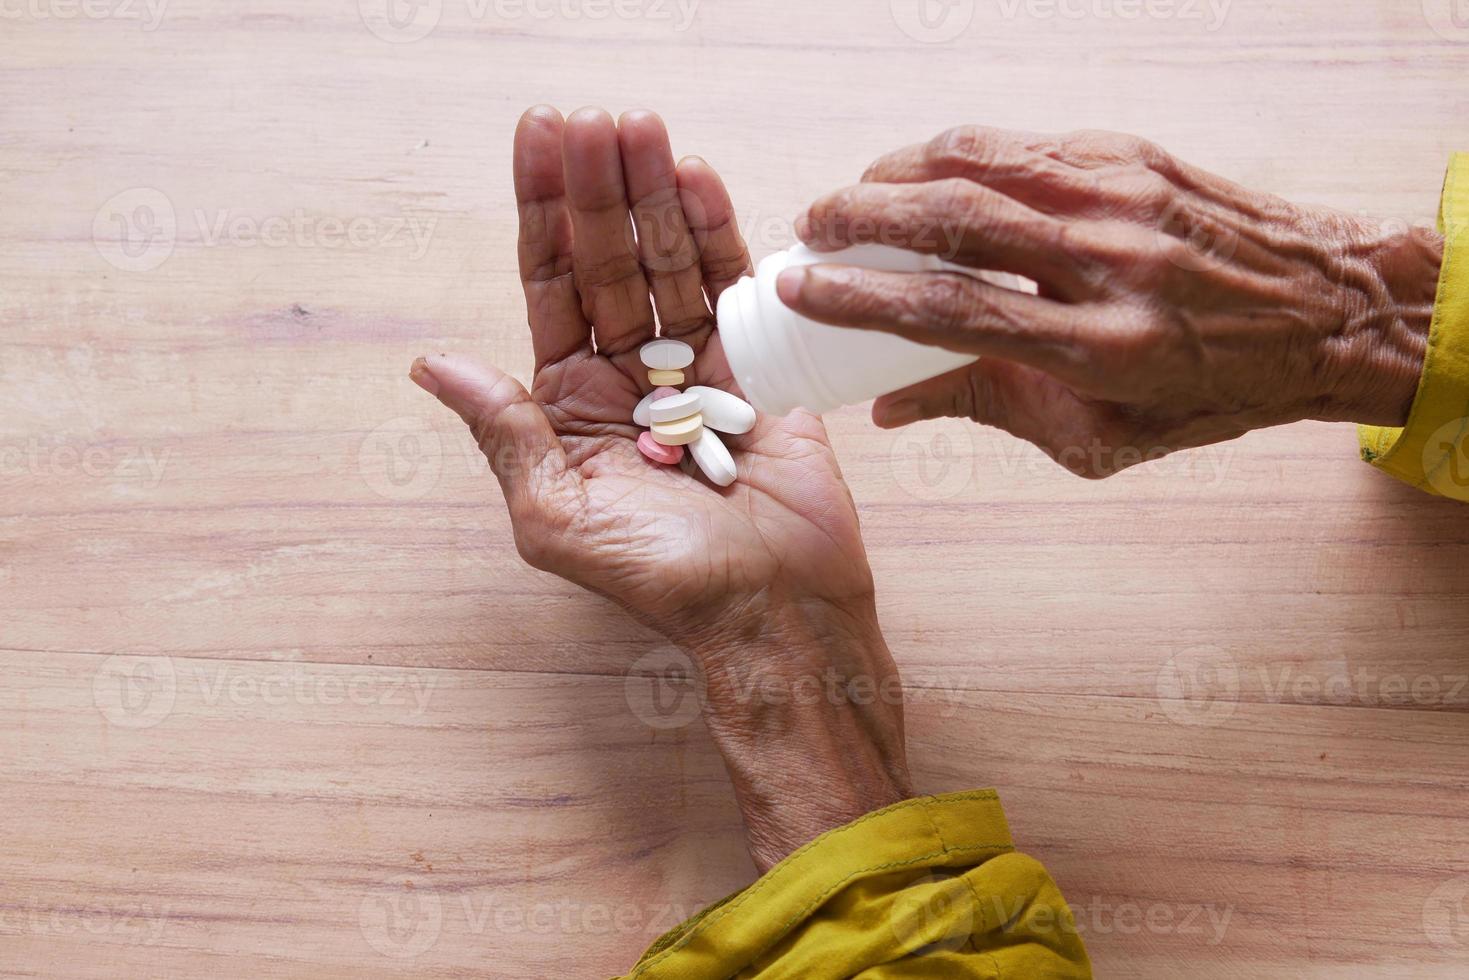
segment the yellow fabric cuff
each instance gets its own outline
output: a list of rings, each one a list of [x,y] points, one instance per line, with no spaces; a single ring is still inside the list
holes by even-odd
[[[1439,495],[1469,502],[1469,154],[1458,153],[1450,160],[1437,224],[1445,239],[1444,254],[1422,378],[1405,428],[1358,427],[1363,459],[1408,483]]]
[[[1090,967],[1071,912],[1043,866],[1015,851],[996,792],[986,790],[909,800],[872,813],[820,837],[796,851],[750,887],[711,906],[659,939],[623,980],[697,980],[701,978],[844,978],[859,975],[876,980],[915,976],[1090,978]]]

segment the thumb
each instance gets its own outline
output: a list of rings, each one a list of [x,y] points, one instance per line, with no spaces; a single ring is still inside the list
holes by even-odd
[[[1090,415],[1071,390],[1042,371],[998,358],[985,358],[975,363],[877,398],[871,410],[874,422],[884,428],[895,428],[918,421],[942,417],[966,418],[1007,432],[1051,452],[1058,441],[1065,442],[1091,426]]]
[[[567,462],[564,450],[541,406],[535,402],[517,380],[496,368],[453,355],[441,354],[417,358],[409,373],[413,381],[459,415],[468,426],[501,485],[518,534],[528,530],[541,515],[554,485],[567,475]]]

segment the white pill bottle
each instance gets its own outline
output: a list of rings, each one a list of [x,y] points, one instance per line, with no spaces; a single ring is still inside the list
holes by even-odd
[[[976,357],[914,342],[888,333],[826,325],[796,314],[778,299],[775,280],[785,268],[825,263],[852,265],[882,271],[908,273],[956,271],[1006,285],[1016,282],[1014,277],[978,272],[928,255],[884,245],[861,245],[821,254],[799,244],[792,249],[770,255],[760,263],[754,277],[745,277],[721,294],[717,308],[718,329],[733,376],[754,407],[765,414],[783,415],[800,406],[820,415],[841,406],[857,404],[973,362]]]

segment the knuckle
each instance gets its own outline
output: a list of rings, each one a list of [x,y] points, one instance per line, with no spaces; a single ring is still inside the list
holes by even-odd
[[[1165,216],[1175,207],[1178,199],[1178,189],[1160,174],[1152,169],[1136,175],[1119,175],[1108,182],[1114,210],[1122,214],[1155,217]]]
[[[918,314],[927,326],[948,333],[959,333],[972,322],[973,303],[966,283],[959,274],[935,274],[922,277],[914,292]]]
[[[642,265],[637,255],[630,251],[620,251],[604,259],[594,262],[583,262],[578,265],[576,277],[579,285],[592,288],[613,286],[642,275]]]
[[[945,219],[954,219],[969,223],[976,223],[983,218],[984,204],[977,194],[972,183],[964,178],[947,178],[932,183],[927,189],[929,217],[934,220]]]
[[[998,132],[992,128],[971,125],[952,128],[941,133],[927,144],[925,154],[929,163],[937,169],[950,171],[963,170],[983,164],[992,154]]]

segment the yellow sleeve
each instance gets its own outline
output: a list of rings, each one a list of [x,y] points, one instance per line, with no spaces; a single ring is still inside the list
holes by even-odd
[[[1015,851],[998,797],[992,790],[908,800],[867,815],[802,847],[749,887],[708,908],[659,939],[623,980],[723,980],[728,977],[814,980],[859,976],[873,980],[942,976],[958,978],[1091,978],[1090,966],[1073,917],[1055,884],[1040,863]]]
[[[1446,242],[1422,377],[1406,426],[1399,428],[1361,426],[1359,432],[1362,456],[1368,462],[1410,484],[1442,496],[1469,502],[1469,154],[1460,153],[1451,158],[1437,222]]]

